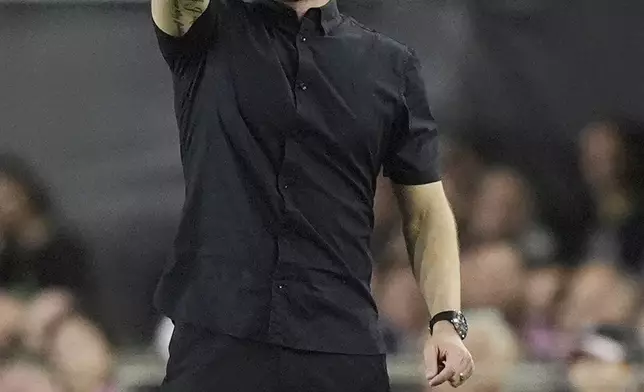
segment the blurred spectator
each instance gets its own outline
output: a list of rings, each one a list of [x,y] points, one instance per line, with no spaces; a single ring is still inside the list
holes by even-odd
[[[635,324],[639,340],[641,346],[644,347],[644,306],[642,306],[641,305],[639,314],[636,316],[635,320]]]
[[[540,224],[537,218],[533,191],[523,176],[511,168],[505,167],[496,167],[484,174],[479,188],[473,201],[472,214],[469,224],[465,229],[467,240],[466,244],[476,244],[500,241],[508,241],[516,245],[523,254],[529,266],[544,266],[552,262],[557,249],[553,235]]]
[[[405,262],[406,258],[401,260],[397,257],[391,257],[389,248],[401,237],[401,217],[390,180],[384,176],[380,175],[377,181],[377,185],[374,200],[374,227],[371,244],[372,251],[376,265],[383,268],[389,268],[388,264],[397,260]]]
[[[523,330],[526,346],[530,359],[549,360],[560,360],[568,357],[577,339],[590,327],[601,324],[628,325],[637,309],[639,294],[636,283],[613,267],[608,265],[593,264],[585,266],[569,275],[557,268],[541,270],[530,278],[526,284],[525,305],[526,312]],[[565,279],[569,284],[563,285]]]
[[[554,360],[564,358],[568,352],[566,347],[561,344],[561,335],[557,327],[557,315],[556,310],[565,286],[566,272],[558,267],[553,266],[528,271],[524,291],[523,313],[520,327],[523,337],[528,359],[537,360]]]
[[[462,298],[464,309],[499,309],[505,314],[512,317],[520,303],[523,294],[522,290],[525,280],[525,263],[520,252],[509,243],[500,242],[481,245],[462,254]]]
[[[73,293],[87,311],[92,304],[92,283],[90,279],[86,249],[84,243],[68,229],[64,227],[54,212],[45,187],[24,161],[12,155],[0,155],[0,288],[15,295],[29,296],[45,288],[63,288]]]
[[[447,196],[453,209],[456,220],[459,227],[467,227],[472,213],[473,198],[475,195],[484,171],[485,167],[482,159],[475,150],[474,147],[463,138],[452,134],[451,136],[443,139],[441,152],[443,179],[443,184]]]
[[[63,386],[63,384],[57,379],[52,371],[43,365],[33,361],[23,360],[17,360],[7,364],[0,369],[0,391],[5,392],[69,392]]]
[[[389,273],[383,283],[382,291],[378,300],[382,321],[386,323],[394,334],[398,335],[397,350],[404,350],[407,343],[413,342],[413,340],[420,338],[427,328],[428,312],[420,290],[410,267],[397,267]]]
[[[524,305],[528,314],[533,315],[547,315],[552,311],[553,307],[558,299],[564,283],[565,273],[560,267],[552,266],[531,271],[527,275],[524,287]]]
[[[57,327],[57,324],[73,313],[73,299],[68,293],[60,291],[50,290],[45,290],[34,299],[25,307],[20,332],[21,342],[26,349],[32,352],[42,351],[47,343],[47,340],[51,338],[52,328]]]
[[[5,351],[11,347],[20,330],[24,312],[24,306],[22,302],[8,294],[0,292],[0,352]]]
[[[637,390],[636,366],[642,363],[642,348],[638,342],[633,329],[620,326],[601,326],[587,331],[580,340],[573,360],[569,367],[568,376],[569,382],[576,392],[621,392]]]
[[[620,363],[605,363],[594,360],[581,360],[570,367],[569,374],[569,380],[574,392],[623,392],[634,391],[635,378],[632,370],[627,365]]]
[[[78,315],[74,315],[59,322],[57,329],[50,337],[49,345],[45,347],[49,361],[54,365],[59,376],[66,380],[71,392],[104,392],[110,390],[113,374],[113,358],[104,335],[89,321]]]
[[[559,311],[558,323],[561,329],[568,334],[569,339],[577,339],[586,328],[601,324],[620,325],[628,325],[631,321],[638,308],[638,302],[640,294],[637,284],[614,267],[607,265],[596,264],[583,267],[573,275],[564,300]]]
[[[611,261],[631,272],[642,273],[644,258],[644,184],[644,125],[627,119],[611,119],[591,123],[583,131],[580,138],[581,171],[590,191],[594,206],[595,229],[588,242],[586,259],[591,260]]]
[[[377,268],[372,286],[373,294],[379,310],[381,322],[385,331],[385,335],[389,351],[393,353],[416,349],[416,340],[421,338],[427,327],[428,311],[412,271],[403,236],[399,234],[389,244],[382,256],[383,264]]]
[[[14,360],[5,366],[0,365],[0,374],[6,376],[4,382],[11,383],[11,390],[22,391],[31,391],[35,386],[25,384],[22,389],[18,389],[26,375],[43,378],[45,374],[49,374],[65,386],[64,392],[106,392],[112,383],[113,358],[109,344],[100,330],[88,320],[74,311],[71,296],[63,292],[51,290],[43,292],[28,303],[20,304],[20,317],[16,324],[12,326],[12,340],[14,344],[9,347],[3,347],[2,356]],[[19,359],[25,356],[34,359],[44,365],[37,368],[24,365]],[[0,391],[6,391],[0,387]]]

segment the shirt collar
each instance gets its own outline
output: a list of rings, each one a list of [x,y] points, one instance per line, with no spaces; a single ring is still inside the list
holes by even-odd
[[[307,14],[307,16],[312,17],[320,24],[325,34],[328,34],[337,25],[341,15],[337,4],[337,0],[331,0],[325,5],[318,8],[312,8]],[[257,2],[282,15],[291,16],[295,17],[293,9],[276,0],[258,0]]]
[[[321,16],[321,23],[324,30],[327,35],[333,28],[337,26],[337,23],[340,18],[340,12],[337,4],[337,0],[330,0],[327,4],[320,8]]]

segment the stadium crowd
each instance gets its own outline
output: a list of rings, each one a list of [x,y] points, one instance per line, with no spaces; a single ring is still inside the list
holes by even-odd
[[[478,373],[462,390],[476,392],[502,392],[516,365],[522,361],[560,363],[564,384],[553,384],[553,390],[624,392],[638,383],[637,365],[644,360],[644,311],[641,284],[644,273],[644,126],[626,119],[604,119],[590,123],[579,135],[579,175],[584,179],[593,208],[587,212],[593,225],[583,229],[586,245],[576,258],[561,257],[566,238],[545,226],[540,216],[538,196],[526,177],[512,167],[487,163],[477,152],[477,146],[463,138],[446,137],[443,144],[444,174],[443,182],[458,221],[462,251],[463,305],[470,319],[471,333],[467,341],[477,363]],[[115,351],[94,319],[101,316],[96,304],[90,253],[80,236],[57,214],[41,181],[20,159],[7,155],[0,158],[0,392],[94,392],[114,390]],[[373,251],[376,263],[372,286],[391,355],[417,351],[427,330],[428,314],[412,274],[393,193],[386,179],[381,178],[377,192]]]
[[[24,161],[14,155],[1,155],[0,160],[0,392],[101,392],[110,390],[114,360],[111,348],[104,334],[93,320],[101,312],[97,308],[95,286],[96,282],[92,272],[90,256],[83,241],[56,212],[44,183]]]

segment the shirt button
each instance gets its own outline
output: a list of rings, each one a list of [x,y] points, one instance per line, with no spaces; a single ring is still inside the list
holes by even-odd
[[[281,291],[282,290],[285,288],[285,285],[283,284],[279,284],[278,287]]]
[[[301,41],[303,42],[307,42],[307,38],[303,36],[302,38],[301,36]]]
[[[300,82],[298,86],[301,90],[305,91],[309,88],[308,87],[305,83],[301,82]]]

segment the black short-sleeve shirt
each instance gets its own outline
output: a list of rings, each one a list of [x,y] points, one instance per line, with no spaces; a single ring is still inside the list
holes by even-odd
[[[407,47],[340,14],[334,0],[322,8],[311,9],[300,21],[293,10],[276,1],[211,0],[210,5],[185,36],[176,39],[157,29],[161,51],[172,72],[186,188],[186,200],[172,258],[158,286],[156,300],[160,309],[175,320],[195,323],[223,333],[304,350],[365,354],[382,353],[383,345],[377,325],[377,311],[369,287],[372,269],[369,246],[373,223],[373,202],[377,176],[381,170],[397,184],[420,184],[438,181],[437,160],[437,133],[428,103],[417,56]]]

